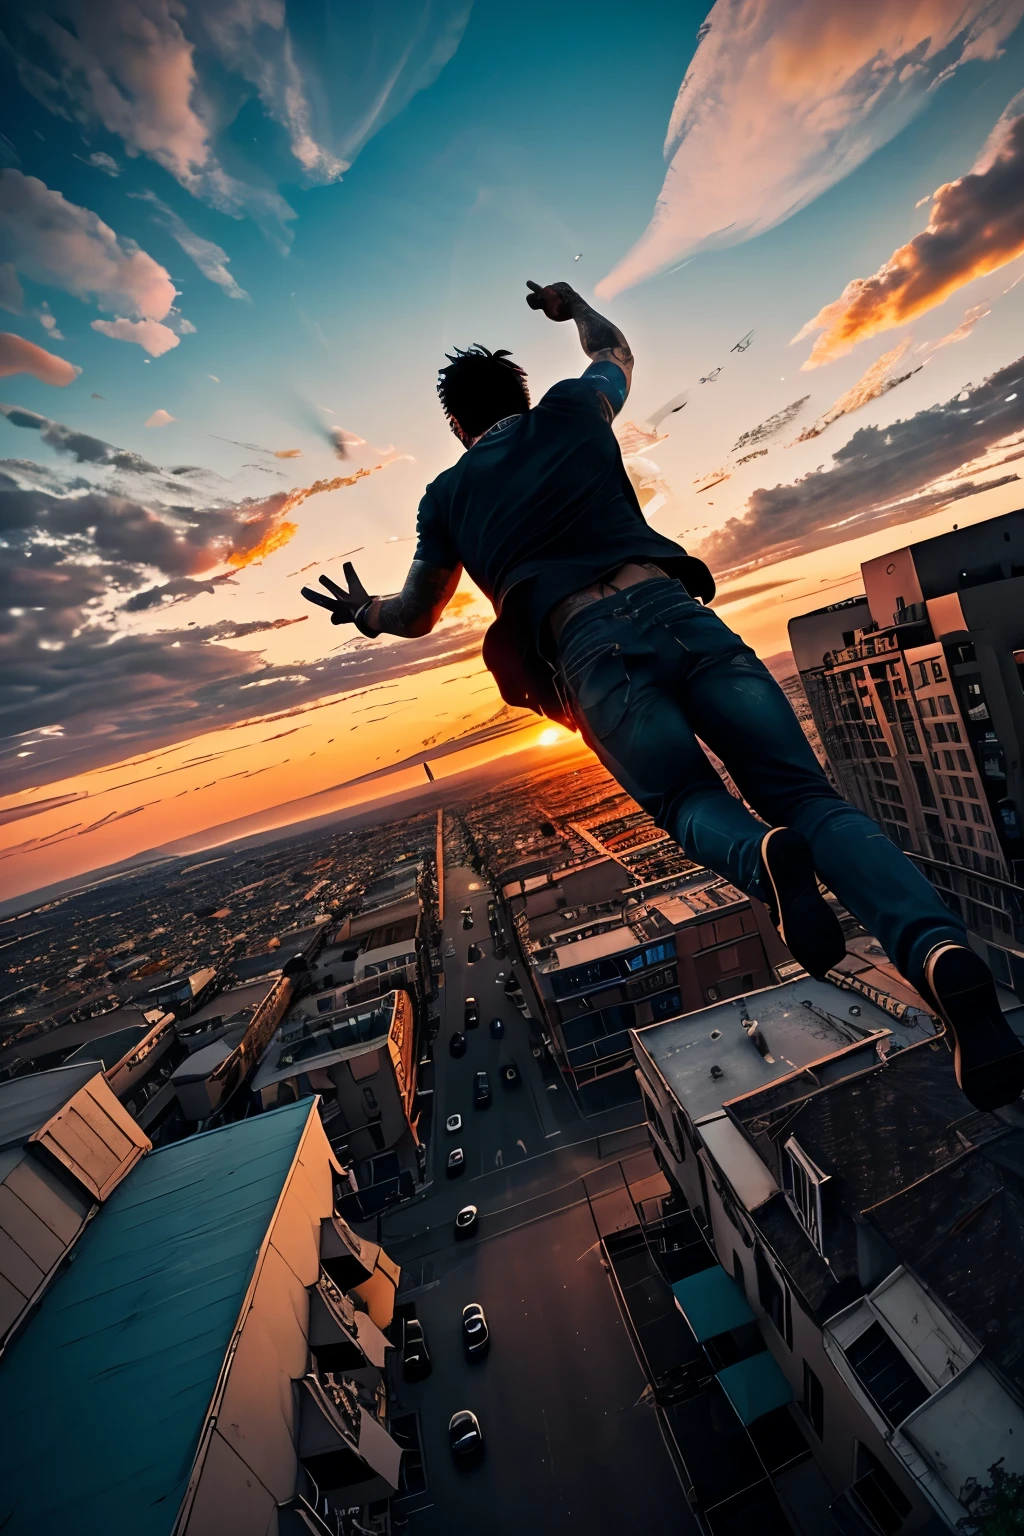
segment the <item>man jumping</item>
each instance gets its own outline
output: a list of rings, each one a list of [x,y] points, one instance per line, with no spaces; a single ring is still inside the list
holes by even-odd
[[[528,305],[556,322],[574,320],[590,364],[581,377],[557,382],[532,410],[524,371],[507,354],[476,346],[456,353],[438,376],[441,405],[466,454],[428,486],[419,507],[416,553],[400,594],[369,595],[349,562],[343,567],[348,590],[321,576],[327,594],[303,587],[304,596],[366,635],[423,636],[436,626],[465,569],[496,609],[482,652],[506,702],[529,707],[579,731],[618,782],[693,858],[763,902],[792,954],[812,975],[823,976],[846,952],[839,921],[819,890],[818,877],[884,947],[893,962],[943,1019],[960,1087],[979,1110],[1008,1105],[1024,1091],[1024,1049],[1002,1015],[991,973],[967,943],[966,927],[880,827],[841,798],[828,783],[782,690],[753,652],[707,605],[716,589],[708,568],[646,524],[610,425],[629,395],[633,358],[625,337],[566,284],[529,284]],[[719,756],[752,810],[727,791],[700,744]]]

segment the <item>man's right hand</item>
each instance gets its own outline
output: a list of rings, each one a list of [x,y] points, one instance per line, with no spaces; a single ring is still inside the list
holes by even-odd
[[[576,305],[580,303],[579,295],[568,283],[560,282],[544,286],[528,280],[527,287],[531,290],[526,299],[528,306],[536,310],[540,310],[550,319],[557,322],[563,322],[574,318]]]
[[[371,600],[371,595],[365,589],[350,562],[345,562],[343,569],[345,579],[348,583],[348,590],[343,589],[323,574],[319,578],[320,582],[332,596],[327,596],[309,587],[303,587],[300,592],[306,599],[330,612],[332,624],[352,623],[358,611]]]

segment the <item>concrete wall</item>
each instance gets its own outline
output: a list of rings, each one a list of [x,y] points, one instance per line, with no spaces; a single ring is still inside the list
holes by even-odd
[[[320,1221],[333,1213],[333,1157],[315,1107],[311,1103],[310,1116],[290,1174],[257,1261],[254,1277],[241,1312],[238,1329],[210,1414],[216,1415],[201,1444],[193,1476],[175,1527],[175,1536],[266,1536],[276,1530],[276,1505],[294,1496],[298,1469],[298,1414],[293,1382],[305,1374],[308,1364],[309,1287],[319,1278]]]

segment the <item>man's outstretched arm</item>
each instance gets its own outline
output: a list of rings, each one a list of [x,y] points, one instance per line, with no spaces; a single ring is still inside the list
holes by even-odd
[[[319,579],[330,596],[307,587],[302,588],[302,595],[309,601],[329,611],[333,624],[352,623],[364,634],[373,635],[384,632],[403,637],[424,636],[435,627],[456,589],[461,573],[461,565],[449,571],[414,558],[401,591],[393,595],[373,596],[364,588],[351,563],[346,562],[343,567],[347,591],[322,574]]]
[[[634,357],[624,335],[613,323],[594,310],[569,284],[562,282],[544,286],[528,280],[527,287],[531,290],[526,299],[531,308],[542,310],[549,319],[560,322],[572,319],[576,322],[583,350],[595,362],[608,360],[616,363],[625,375],[627,392],[630,386]]]

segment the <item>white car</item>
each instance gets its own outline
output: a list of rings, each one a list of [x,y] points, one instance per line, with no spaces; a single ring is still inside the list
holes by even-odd
[[[471,1410],[460,1410],[453,1415],[449,1424],[449,1437],[451,1452],[457,1458],[478,1457],[482,1452],[484,1443],[479,1420]]]
[[[479,1303],[473,1302],[464,1306],[462,1315],[463,1340],[466,1353],[470,1358],[478,1358],[487,1353],[489,1347],[490,1337],[484,1310]]]
[[[460,1131],[462,1127],[462,1118],[460,1114],[456,1113],[448,1116],[445,1123],[446,1132],[450,1134],[454,1134]]]

